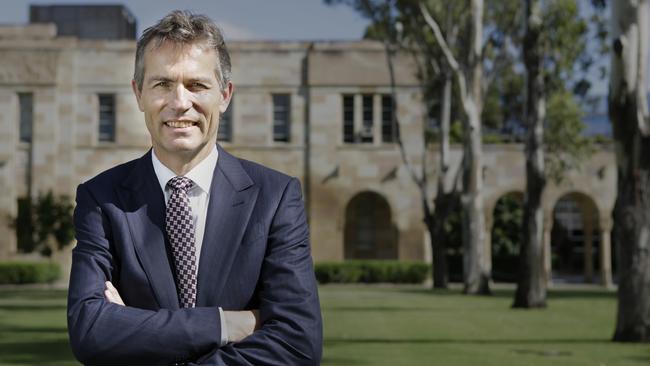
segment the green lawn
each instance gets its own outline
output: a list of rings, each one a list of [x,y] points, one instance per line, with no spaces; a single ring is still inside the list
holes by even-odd
[[[409,286],[359,286],[327,285],[320,288],[325,330],[323,365],[530,365],[587,365],[602,366],[650,364],[650,345],[617,344],[609,341],[613,331],[616,303],[614,294],[602,291],[554,291],[550,293],[549,308],[545,310],[526,311],[509,309],[513,291],[497,291],[493,297],[469,297],[460,295],[457,291],[434,292]],[[74,365],[67,341],[65,318],[65,291],[0,291],[0,365]]]

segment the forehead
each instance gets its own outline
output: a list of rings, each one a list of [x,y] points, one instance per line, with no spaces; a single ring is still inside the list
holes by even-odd
[[[168,41],[162,41],[154,40],[145,47],[144,57],[145,73],[148,68],[166,68],[181,64],[190,64],[200,68],[207,67],[212,70],[218,67],[218,59],[216,51],[205,42],[200,41],[189,43],[180,43]]]

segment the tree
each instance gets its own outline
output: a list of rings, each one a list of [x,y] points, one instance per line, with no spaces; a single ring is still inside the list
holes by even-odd
[[[546,278],[544,270],[543,242],[543,216],[542,199],[548,176],[557,182],[561,181],[567,169],[579,167],[579,163],[590,154],[590,144],[581,134],[583,128],[582,115],[572,95],[568,91],[572,82],[583,87],[572,89],[585,92],[589,89],[582,80],[574,81],[575,64],[585,58],[587,25],[579,16],[576,1],[549,0],[544,2],[537,0],[526,0],[524,21],[525,29],[522,48],[523,61],[526,71],[525,113],[524,117],[527,134],[525,145],[526,161],[526,185],[522,231],[523,240],[520,255],[520,270],[513,308],[533,308],[546,307]],[[549,102],[547,118],[547,98]]]
[[[464,124],[463,189],[461,200],[463,210],[464,292],[470,294],[490,294],[489,283],[489,272],[486,265],[485,240],[485,222],[483,208],[483,179],[481,121],[484,89],[483,78],[483,30],[484,0],[471,0],[468,25],[469,31],[469,47],[461,65],[451,49],[438,24],[433,18],[424,2],[419,2],[419,8],[426,23],[432,31],[439,46],[444,54],[448,65],[454,74],[459,87],[461,103],[465,114]]]
[[[520,273],[513,307],[546,307],[546,289],[543,259],[543,223],[542,196],[546,183],[546,178],[544,172],[543,127],[546,110],[544,92],[543,53],[542,44],[539,40],[542,32],[542,20],[541,5],[539,0],[526,0],[524,21],[525,27],[525,32],[523,44],[523,57],[526,70],[526,91],[525,114],[527,133],[525,148],[526,158],[526,189],[524,198],[523,235],[523,241],[520,253]]]
[[[427,113],[431,116],[438,115],[439,132],[438,137],[438,164],[437,187],[432,213],[430,208],[425,209],[425,220],[431,239],[433,259],[433,288],[448,288],[449,268],[447,261],[449,244],[447,227],[449,218],[458,206],[458,173],[453,178],[450,163],[450,143],[454,138],[462,143],[462,128],[460,135],[452,130],[452,113],[458,109],[458,103],[454,103],[453,92],[453,73],[446,63],[445,57],[432,34],[423,25],[419,10],[407,2],[398,2],[397,6],[400,16],[399,21],[403,29],[403,36],[401,47],[412,51],[414,60],[418,66],[418,74],[421,81]],[[450,2],[445,4],[439,4],[433,9],[434,13],[444,14],[445,27],[450,47],[455,49],[461,36],[457,20],[461,18],[462,8],[458,3]]]
[[[435,97],[442,100],[440,111],[441,133],[438,192],[435,201],[435,210],[432,215],[428,202],[423,200],[425,208],[425,221],[431,234],[434,257],[434,286],[446,286],[444,263],[437,264],[438,260],[444,261],[444,247],[441,238],[444,218],[449,215],[452,206],[455,184],[449,186],[448,147],[448,136],[449,108],[453,105],[452,100],[458,99],[462,111],[464,156],[462,173],[463,185],[462,203],[463,209],[465,276],[465,293],[489,293],[489,277],[486,254],[484,245],[485,231],[482,203],[483,169],[481,162],[481,123],[485,86],[498,74],[507,55],[509,31],[514,25],[516,0],[490,1],[490,31],[485,42],[483,33],[484,1],[454,2],[402,0],[377,1],[364,0],[326,0],[327,3],[344,3],[351,6],[372,21],[371,30],[381,38],[396,32],[378,32],[382,27],[377,25],[384,23],[381,19],[392,18],[403,28],[403,38],[398,43],[404,48],[417,51],[416,61],[421,61],[420,73],[428,101],[432,99],[426,91],[437,85],[440,96]],[[419,184],[421,192],[426,191],[426,174]],[[444,20],[444,35],[434,17]],[[452,77],[455,82],[456,96],[452,97]]]
[[[613,340],[618,341],[650,342],[650,249],[650,174],[650,117],[648,111],[647,92],[645,84],[650,36],[649,28],[650,24],[648,0],[622,0],[611,2],[611,32],[613,43],[609,89],[609,116],[613,126],[618,172],[617,198],[613,214],[615,223],[614,240],[619,249],[619,277],[617,322]]]
[[[22,202],[23,208],[18,216],[13,219],[13,226],[18,232],[23,233],[23,239],[24,241],[22,249],[27,252],[32,252],[36,251],[45,256],[50,257],[54,250],[60,250],[74,241],[74,229],[72,215],[74,208],[68,196],[56,196],[49,190],[46,194],[40,194],[33,202],[28,199]],[[30,233],[24,233],[26,227],[30,229]]]

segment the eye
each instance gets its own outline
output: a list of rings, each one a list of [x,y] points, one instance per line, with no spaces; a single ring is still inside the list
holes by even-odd
[[[208,86],[200,82],[194,82],[189,85],[189,89],[194,90],[203,90],[208,89]]]
[[[170,85],[171,84],[167,81],[159,81],[154,84],[155,89],[156,88],[168,88]]]

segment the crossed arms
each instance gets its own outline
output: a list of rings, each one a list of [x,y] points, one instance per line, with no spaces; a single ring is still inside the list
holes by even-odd
[[[291,178],[284,190],[268,234],[268,247],[263,261],[258,285],[259,311],[259,329],[240,341],[235,333],[230,338],[236,342],[220,347],[221,331],[218,306],[173,310],[167,309],[149,310],[112,302],[105,297],[106,281],[111,281],[113,272],[122,264],[113,244],[115,230],[105,212],[105,207],[86,184],[80,185],[77,191],[77,206],[75,210],[75,224],[77,245],[73,252],[73,261],[68,300],[68,326],[73,352],[82,363],[93,365],[137,364],[164,365],[189,361],[189,365],[249,365],[270,364],[293,365],[318,365],[321,357],[322,329],[318,299],[313,276],[307,228],[299,183]]]

